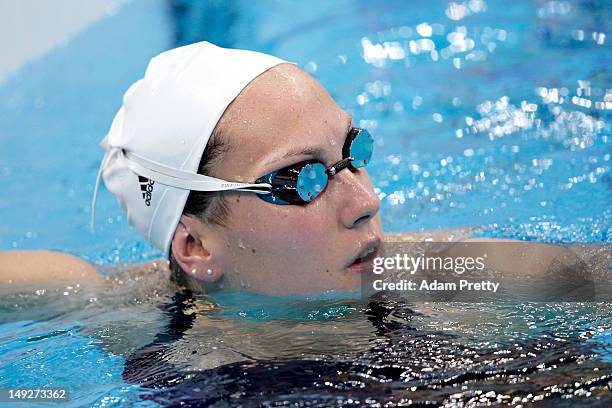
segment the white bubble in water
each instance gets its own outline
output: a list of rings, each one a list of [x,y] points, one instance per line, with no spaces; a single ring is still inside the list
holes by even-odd
[[[432,26],[427,23],[422,23],[416,26],[416,30],[418,34],[424,37],[430,37],[432,34]]]

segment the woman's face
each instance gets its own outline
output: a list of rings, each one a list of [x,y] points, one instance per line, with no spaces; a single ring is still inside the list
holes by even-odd
[[[314,294],[332,290],[350,290],[360,287],[360,272],[367,264],[353,264],[356,257],[379,245],[382,233],[379,211],[380,203],[365,168],[352,172],[346,169],[333,176],[323,192],[307,205],[277,205],[266,202],[252,193],[232,192],[225,195],[230,212],[224,227],[197,223],[196,228],[202,245],[210,255],[210,260],[218,265],[230,287],[271,294]],[[224,142],[230,147],[214,170],[212,176],[228,180],[251,182],[271,172],[307,159],[319,160],[328,167],[342,159],[342,148],[352,121],[350,115],[341,109],[317,81],[292,64],[282,64],[265,72],[246,87],[225,113],[219,125]]]

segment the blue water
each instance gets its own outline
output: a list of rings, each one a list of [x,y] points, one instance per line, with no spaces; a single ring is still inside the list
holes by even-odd
[[[377,138],[375,157],[368,169],[381,200],[384,230],[394,232],[473,226],[487,236],[554,242],[610,242],[611,220],[610,136],[612,93],[609,23],[612,11],[608,1],[472,1],[467,8],[441,1],[329,2],[238,1],[229,3],[153,0],[127,2],[115,15],[107,17],[0,82],[0,250],[43,248],[71,253],[100,264],[137,263],[160,257],[160,253],[131,230],[115,199],[103,188],[100,192],[96,232],[89,232],[90,200],[102,151],[97,145],[109,127],[126,88],[143,74],[147,60],[158,53],[177,45],[205,39],[226,46],[260,50],[294,61],[320,81],[337,101]],[[85,328],[90,322],[70,313],[45,321],[5,322],[0,329],[0,386],[67,382],[75,395],[73,406],[139,404],[133,387],[120,379],[125,355],[107,351]],[[277,307],[224,309],[217,314],[251,320],[279,317]],[[594,320],[586,325],[603,329],[592,334],[593,347],[610,363],[609,320],[599,323]],[[340,320],[347,312],[343,305],[333,305],[324,312]],[[27,342],[29,337],[42,335],[41,340]]]

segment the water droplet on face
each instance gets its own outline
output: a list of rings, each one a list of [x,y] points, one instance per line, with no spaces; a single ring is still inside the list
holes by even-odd
[[[238,246],[240,249],[244,249],[246,248],[242,240],[239,240],[238,242]]]

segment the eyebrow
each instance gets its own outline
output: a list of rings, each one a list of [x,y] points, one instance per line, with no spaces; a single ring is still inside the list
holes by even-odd
[[[305,156],[309,155],[314,156],[322,152],[324,149],[310,147],[298,148],[291,149],[284,154],[280,157],[276,157],[264,163],[266,166],[275,162],[277,162],[285,159],[291,157],[304,155]],[[351,115],[349,115],[348,123],[344,134],[346,141],[346,137],[352,128],[353,126],[353,119]]]

